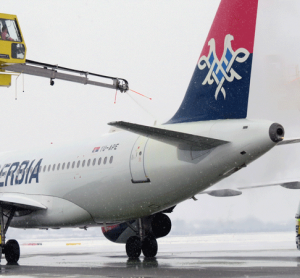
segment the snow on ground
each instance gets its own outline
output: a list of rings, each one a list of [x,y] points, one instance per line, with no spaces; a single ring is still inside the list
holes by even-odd
[[[167,267],[191,267],[219,266],[230,267],[235,266],[239,267],[252,266],[289,266],[293,267],[298,266],[297,258],[300,254],[295,245],[295,233],[289,232],[279,232],[277,233],[261,233],[210,235],[192,236],[169,236],[158,240],[159,249],[155,264]],[[21,253],[20,265],[51,266],[69,266],[96,267],[108,265],[124,265],[126,268],[130,262],[127,257],[125,251],[125,245],[113,243],[101,237],[102,238],[77,238],[41,240],[34,241],[24,240],[20,241]],[[143,255],[139,259],[144,260]]]

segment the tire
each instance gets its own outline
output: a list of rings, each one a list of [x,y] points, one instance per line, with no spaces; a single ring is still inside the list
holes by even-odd
[[[5,257],[8,263],[17,263],[20,257],[20,248],[18,242],[15,240],[9,240],[5,245],[5,249],[4,247],[5,253]]]
[[[141,242],[139,237],[135,236],[130,236],[126,243],[126,252],[128,257],[131,258],[138,258],[140,256],[141,252]]]
[[[156,256],[158,250],[158,246],[157,241],[154,236],[148,236],[143,240],[142,245],[142,251],[145,257],[150,258],[152,258]]]

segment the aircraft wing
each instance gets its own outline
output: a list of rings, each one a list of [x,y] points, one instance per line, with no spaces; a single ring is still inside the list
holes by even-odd
[[[240,187],[236,188],[239,190],[231,189],[220,189],[214,190],[204,191],[198,194],[207,194],[214,197],[231,197],[241,195],[243,190],[260,188],[264,187],[277,186],[281,186],[287,189],[300,189],[300,181],[294,181],[290,182],[281,182],[266,184],[249,186],[245,187]]]
[[[39,210],[43,210],[47,209],[47,207],[40,203],[34,200],[29,197],[22,195],[24,194],[8,193],[3,193],[1,194],[0,195],[0,206],[5,208],[6,207],[15,207],[20,209]]]
[[[120,121],[116,122],[112,122],[107,124],[122,129],[162,142],[182,148],[186,146],[193,146],[197,147],[202,150],[206,150],[211,149],[224,144],[230,143],[230,142],[217,139],[211,138],[195,135],[174,131],[158,128],[147,126]]]
[[[249,189],[265,187],[274,186],[278,186],[278,185],[288,189],[300,189],[300,181],[293,181],[291,182],[281,182],[266,184],[260,185],[256,185],[244,187],[239,187],[238,189],[242,190]]]

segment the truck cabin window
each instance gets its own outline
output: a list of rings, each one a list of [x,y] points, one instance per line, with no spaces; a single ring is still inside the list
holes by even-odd
[[[22,42],[22,40],[17,23],[15,20],[4,19],[0,19],[0,29],[1,39],[3,40],[19,42]]]

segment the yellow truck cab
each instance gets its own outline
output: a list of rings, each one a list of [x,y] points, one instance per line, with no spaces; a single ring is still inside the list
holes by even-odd
[[[0,66],[2,67],[6,65],[18,63],[26,63],[26,46],[24,40],[16,15],[12,15],[0,13]],[[10,87],[11,83],[11,74],[4,74],[4,70],[0,70],[0,86]]]

